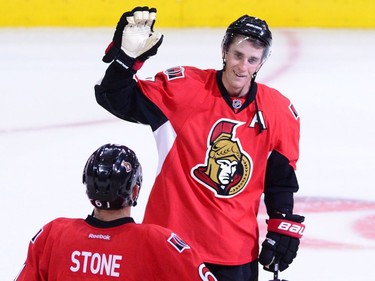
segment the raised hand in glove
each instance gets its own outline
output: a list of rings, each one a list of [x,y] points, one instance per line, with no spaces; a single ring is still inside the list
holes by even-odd
[[[115,61],[128,70],[135,72],[140,69],[144,62],[146,60],[151,56],[155,55],[163,40],[163,34],[154,32],[153,28],[156,18],[156,8],[140,7],[136,7],[131,11],[125,12],[121,17],[116,27],[113,40],[107,48],[103,60],[104,62],[108,63]]]
[[[275,261],[278,261],[279,265],[279,270],[282,271],[289,267],[295,257],[296,257],[302,235],[305,227],[302,223],[304,221],[304,217],[299,215],[285,214],[280,214],[273,215],[268,221],[268,232],[265,240],[262,244],[262,248],[259,257],[259,263],[262,264],[264,269],[273,272],[275,268]]]

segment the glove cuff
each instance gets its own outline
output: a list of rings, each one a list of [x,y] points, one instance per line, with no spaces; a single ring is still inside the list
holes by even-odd
[[[124,51],[120,50],[117,55],[114,59],[114,61],[124,68],[124,69],[135,73],[135,72],[133,69],[133,67],[136,61],[136,59],[131,57],[127,55]]]
[[[300,239],[303,235],[303,233],[305,229],[305,225],[301,223],[291,221],[283,219],[269,219],[268,222],[268,229],[266,229],[270,232],[280,233],[280,234]]]

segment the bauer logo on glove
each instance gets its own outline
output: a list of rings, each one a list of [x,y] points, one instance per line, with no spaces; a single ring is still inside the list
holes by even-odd
[[[305,227],[303,224],[299,223],[289,222],[284,220],[278,219],[272,219],[268,221],[268,229],[271,229],[276,232],[298,238],[300,239],[302,237]]]
[[[296,257],[299,246],[305,227],[302,223],[304,220],[304,216],[289,214],[275,214],[275,217],[272,217],[267,221],[268,225],[268,230],[265,241],[262,244],[262,249],[259,256],[259,262],[263,265],[265,270],[274,271],[276,262],[278,263],[278,269],[282,271],[289,267],[295,257]]]

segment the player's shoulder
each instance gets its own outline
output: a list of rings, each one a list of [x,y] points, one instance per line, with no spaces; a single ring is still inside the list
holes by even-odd
[[[257,83],[258,88],[257,92],[257,96],[261,103],[262,107],[266,108],[275,113],[281,113],[289,115],[291,112],[294,119],[298,120],[299,116],[295,108],[295,107],[290,98],[285,95],[278,90],[274,88],[261,83]]]
[[[62,230],[69,228],[67,227],[72,227],[74,228],[78,226],[79,224],[83,224],[84,222],[84,220],[79,218],[74,218],[58,217],[48,223],[45,227],[49,227],[55,229],[55,230],[59,229],[63,229]]]
[[[58,224],[69,224],[79,222],[81,222],[85,220],[81,218],[74,218],[62,217],[58,217],[51,221],[52,222]]]
[[[158,245],[159,249],[166,249],[171,253],[175,252],[176,253],[189,252],[192,250],[189,244],[179,235],[170,229],[168,228],[153,224],[141,224],[146,230],[147,228],[146,234],[147,232],[148,241],[154,245],[154,246]]]
[[[288,97],[282,93],[278,90],[274,88],[261,83],[257,83],[257,99],[261,101],[259,102],[265,106],[269,105],[267,106],[271,107],[274,111],[278,109],[281,109],[287,107],[289,107],[292,103],[289,97]]]
[[[258,91],[258,93],[257,94],[268,97],[269,98],[278,99],[287,101],[290,99],[287,97],[283,94],[277,89],[273,87],[271,87],[265,84],[261,83],[257,83]]]
[[[175,66],[167,68],[166,69],[160,72],[159,71],[159,75],[163,76],[169,81],[173,81],[171,80],[177,81],[181,80],[181,81],[189,79],[202,80],[206,80],[208,76],[209,77],[217,75],[216,74],[217,70],[211,69],[202,69],[197,67],[191,66]]]
[[[146,223],[148,224],[142,223],[144,224],[136,224],[135,228],[138,228],[138,231],[146,234],[150,237],[154,237],[155,239],[159,239],[163,240],[168,239],[180,239],[182,240],[175,232],[170,229],[169,228],[154,224],[152,224]]]
[[[81,223],[84,221],[81,219],[65,218],[61,217],[52,220],[42,226],[33,237],[32,239],[31,239],[33,243],[38,239],[36,238],[41,238],[38,240],[55,239],[61,235],[61,233],[65,233],[66,232],[70,230],[68,229],[73,229],[77,228],[77,224]]]
[[[135,224],[134,227],[137,231],[145,233],[154,235],[165,236],[172,232],[171,230],[165,227],[159,225],[148,223],[143,223],[139,224]]]

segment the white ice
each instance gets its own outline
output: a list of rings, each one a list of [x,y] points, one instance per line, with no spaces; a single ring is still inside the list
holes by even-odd
[[[98,147],[109,142],[126,144],[137,152],[144,169],[144,183],[139,204],[133,211],[134,218],[140,223],[156,170],[157,158],[156,148],[151,131],[147,126],[133,124],[119,120],[96,104],[93,87],[102,76],[107,66],[101,60],[104,50],[112,37],[113,28],[79,29],[52,28],[36,29],[0,29],[0,211],[2,215],[0,237],[0,280],[13,280],[25,259],[29,240],[42,225],[57,217],[85,217],[92,210],[81,183],[82,169],[89,155]],[[298,167],[298,175],[301,187],[296,199],[298,211],[306,216],[307,227],[298,256],[289,269],[281,273],[279,277],[293,281],[326,281],[331,280],[360,281],[375,280],[375,272],[372,267],[375,259],[375,192],[374,188],[375,154],[372,148],[375,141],[375,119],[373,115],[375,88],[375,30],[297,29],[273,29],[274,42],[271,56],[259,73],[258,80],[278,89],[292,100],[301,117],[301,155]],[[221,65],[220,43],[225,29],[162,29],[165,39],[157,55],[145,63],[138,76],[144,78],[172,66],[185,65],[219,69]],[[260,270],[260,280],[272,280],[272,273]],[[260,224],[264,225],[265,216],[261,211]]]

